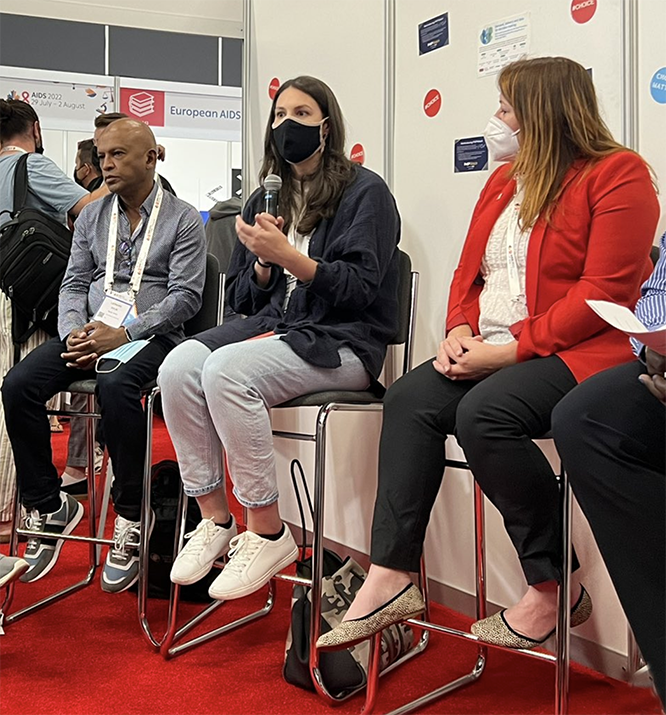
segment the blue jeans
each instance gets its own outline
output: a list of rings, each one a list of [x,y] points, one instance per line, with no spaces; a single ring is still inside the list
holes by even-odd
[[[303,360],[277,335],[223,346],[213,351],[195,339],[183,342],[167,356],[160,369],[158,381],[161,388],[164,417],[176,451],[186,494],[195,497],[204,495],[224,486],[222,448],[226,450],[235,496],[242,505],[249,508],[268,506],[278,500],[275,459],[269,408],[301,395],[326,390],[363,390],[369,386],[370,378],[359,358],[348,347],[340,350],[341,366],[335,369],[319,368]]]

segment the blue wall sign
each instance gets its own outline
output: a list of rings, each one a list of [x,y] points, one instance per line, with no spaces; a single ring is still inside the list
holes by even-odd
[[[650,84],[650,91],[653,99],[660,104],[666,104],[666,67],[663,67],[655,72]]]

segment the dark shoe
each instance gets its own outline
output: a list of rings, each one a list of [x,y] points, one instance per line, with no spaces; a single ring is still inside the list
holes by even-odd
[[[392,625],[407,619],[415,617],[424,612],[425,606],[421,592],[414,584],[410,584],[386,603],[364,617],[342,622],[332,630],[320,636],[315,646],[321,650],[335,650],[349,647],[369,638],[375,634]]]
[[[506,608],[492,616],[476,622],[471,626],[471,632],[484,642],[514,649],[532,649],[543,644],[555,633],[555,628],[541,640],[531,639],[513,630],[506,620],[505,615]],[[575,627],[585,622],[590,616],[592,612],[592,601],[585,588],[581,584],[581,592],[576,604],[572,607],[570,621],[571,627]]]
[[[83,506],[72,497],[60,492],[61,506],[55,513],[42,515],[36,510],[32,510],[28,515],[25,522],[26,528],[35,531],[59,533],[65,535],[70,534],[82,519],[84,512]],[[52,569],[56,562],[64,541],[60,539],[29,537],[26,549],[23,557],[29,564],[29,569],[19,578],[23,582],[30,582],[38,580],[44,576]]]

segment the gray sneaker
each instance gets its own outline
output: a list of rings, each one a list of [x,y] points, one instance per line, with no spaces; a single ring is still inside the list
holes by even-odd
[[[29,563],[22,558],[0,555],[0,588],[3,587],[20,576],[27,571],[29,567]]]
[[[128,589],[137,582],[139,574],[140,523],[127,520],[118,515],[115,521],[113,539],[115,543],[109,549],[102,572],[101,583],[102,590],[108,593],[118,593]],[[151,520],[149,526],[147,538],[149,539],[154,525],[154,514],[151,510]]]
[[[60,492],[61,506],[56,512],[42,515],[36,510],[32,510],[27,516],[25,522],[25,528],[35,531],[59,533],[65,535],[70,534],[81,520],[84,514],[84,506],[67,494]],[[23,558],[29,563],[29,569],[19,578],[23,582],[30,582],[38,580],[47,574],[55,565],[64,541],[60,539],[29,537],[26,549]]]

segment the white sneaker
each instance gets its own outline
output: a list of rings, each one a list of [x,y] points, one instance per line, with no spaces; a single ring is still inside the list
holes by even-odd
[[[285,524],[283,535],[276,541],[263,538],[252,532],[246,531],[233,538],[230,543],[229,561],[220,574],[209,587],[209,596],[214,599],[221,600],[237,599],[253,593],[269,582],[274,575],[297,559],[298,548],[289,529]]]
[[[237,534],[237,525],[232,515],[232,525],[228,528],[224,528],[215,524],[212,519],[202,519],[195,529],[185,535],[187,541],[177,556],[171,569],[170,578],[173,583],[184,585],[189,585],[195,583],[209,573],[215,561],[229,551],[229,545],[231,541]]]

